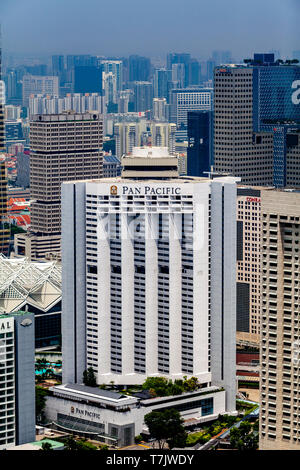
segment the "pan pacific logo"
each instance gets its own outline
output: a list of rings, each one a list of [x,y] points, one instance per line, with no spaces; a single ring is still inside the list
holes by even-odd
[[[72,405],[71,407],[71,413],[74,413],[75,411],[74,407]]]
[[[113,195],[117,195],[118,190],[117,187],[118,186],[112,185],[110,188],[110,194]]]
[[[292,93],[292,102],[295,106],[296,105],[300,104],[300,80],[294,80],[292,84],[292,89],[296,89],[297,90]]]

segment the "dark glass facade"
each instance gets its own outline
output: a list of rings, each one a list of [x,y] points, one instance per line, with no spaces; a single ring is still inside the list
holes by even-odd
[[[208,176],[205,172],[209,172],[212,164],[213,154],[213,126],[212,111],[190,111],[188,114],[188,137],[187,160],[187,176]]]
[[[253,96],[254,94],[253,106],[254,130],[259,132],[264,124],[275,124],[279,121],[296,121],[300,124],[300,93],[296,93],[300,86],[300,67],[296,65],[294,66],[278,66],[274,65],[270,66],[254,67],[253,74]]]
[[[73,72],[73,83],[74,93],[98,93],[102,94],[102,73],[100,67],[92,66],[75,66]]]
[[[47,312],[44,312],[39,309],[32,306],[28,306],[29,311],[34,314],[35,326],[35,348],[39,348],[51,346],[61,346],[61,300]],[[26,309],[25,304],[22,308],[22,311]]]

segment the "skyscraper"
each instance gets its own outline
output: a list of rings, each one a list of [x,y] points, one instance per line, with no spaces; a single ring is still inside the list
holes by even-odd
[[[141,56],[136,55],[132,55],[130,56],[129,57],[129,80],[130,82],[139,81],[149,81],[151,73],[151,63],[149,58]]]
[[[243,345],[249,344],[259,347],[260,337],[261,313],[261,209],[261,187],[250,187],[239,185],[237,189],[237,270],[236,274],[237,288],[237,343]]]
[[[300,151],[298,138],[300,126],[299,88],[298,83],[300,76],[300,67],[296,65],[281,65],[274,62],[274,54],[254,54],[254,60],[248,60],[247,65],[223,66],[215,68],[214,89],[215,120],[214,131],[215,141],[214,150],[215,154],[214,165],[216,171],[230,172],[241,177],[242,181],[255,185],[274,185],[278,187],[286,186],[288,182],[294,185],[300,185],[300,169],[296,162]]]
[[[102,82],[104,97],[104,101],[106,105],[106,106],[112,103],[116,104],[118,102],[118,98],[119,94],[117,88],[117,76],[111,72],[102,72]]]
[[[120,60],[99,60],[99,62],[102,68],[102,72],[108,73],[111,72],[116,78],[116,87],[118,94],[123,88],[123,62]]]
[[[185,84],[185,65],[181,63],[177,64],[172,64],[172,81],[176,83],[176,87],[179,88],[184,88]]]
[[[98,93],[87,93],[83,94],[79,93],[74,94],[68,93],[65,97],[61,98],[50,95],[32,95],[29,99],[29,117],[30,117],[36,114],[59,114],[65,111],[74,111],[78,113],[84,113],[88,111],[96,111],[102,114],[103,110],[103,96]]]
[[[15,238],[15,255],[27,256],[31,259],[38,259],[47,256],[60,256],[61,222],[61,182],[71,180],[102,177],[102,168],[103,156],[102,152],[103,126],[101,115],[94,113],[77,114],[73,112],[67,112],[57,115],[33,115],[30,127],[30,140],[31,144],[30,165],[30,179],[31,197],[33,201],[31,205],[31,231],[26,234],[18,234]]]
[[[173,73],[169,70],[163,69],[156,69],[154,75],[153,83],[154,87],[154,97],[157,98],[168,98],[168,82],[172,79],[171,74]]]
[[[191,58],[189,53],[169,53],[167,56],[167,68],[168,70],[172,70],[172,65],[175,64],[183,64],[184,66],[185,73],[184,80],[184,87],[187,87],[190,83],[189,70],[189,66]]]
[[[140,146],[141,142],[141,126],[139,122],[122,122],[114,124],[114,134],[116,142],[116,157],[120,160],[123,155],[131,153],[133,148]]]
[[[226,409],[230,412],[235,410],[235,278],[236,232],[235,213],[236,187],[234,178],[203,179],[191,178],[171,178],[167,180],[116,178],[64,184],[62,192],[63,284],[63,363],[63,382],[81,383],[84,368],[93,367],[98,383],[141,384],[147,376],[163,375],[168,378],[180,378],[195,375],[203,386],[218,385],[226,389]]]
[[[164,98],[154,98],[153,101],[153,119],[159,121],[166,121],[167,119],[168,113],[168,109],[167,100]]]
[[[209,172],[213,163],[213,116],[212,111],[187,111],[188,119],[187,130],[188,138],[187,161],[187,176],[208,176],[205,173]]]
[[[1,408],[0,450],[16,445],[35,441],[35,368],[34,347],[35,343],[34,334],[34,318],[33,314],[21,311],[8,314],[0,315],[0,349],[1,359],[0,368],[1,390],[2,395]]]
[[[59,96],[59,80],[58,76],[45,76],[23,75],[23,106],[28,107],[29,103],[29,99],[30,95],[35,94],[41,94]]]
[[[8,251],[9,239],[10,234],[8,228],[4,225],[8,222],[7,215],[7,182],[5,160],[3,153],[5,150],[5,132],[4,117],[5,95],[5,90],[4,83],[2,80],[2,59],[1,36],[1,29],[0,32],[0,252],[7,255]]]
[[[177,124],[177,138],[183,140],[187,140],[187,123],[188,125],[187,112],[195,110],[205,110],[209,111],[212,110],[213,100],[213,90],[199,87],[195,88],[180,89],[173,89],[170,93],[170,121]]]
[[[151,82],[141,81],[137,81],[135,82],[134,83],[134,94],[135,111],[138,112],[147,111],[152,109],[153,91],[153,85]]]
[[[63,73],[64,69],[64,56],[62,55],[53,55],[52,58],[52,72],[54,76],[56,75],[60,76]]]
[[[97,66],[75,66],[73,70],[73,80],[72,78],[73,86],[73,93],[97,93],[102,94],[102,77],[101,68]]]
[[[201,82],[201,70],[200,63],[195,59],[191,59],[189,65],[189,85],[199,85]]]
[[[300,199],[299,190],[271,190],[261,192],[261,255],[262,259],[261,268],[262,275],[261,292],[261,303],[262,311],[260,361],[261,365],[260,394],[260,423],[259,444],[260,450],[300,450],[300,424],[299,401],[300,366],[299,299],[299,279],[300,275],[299,262]]]
[[[151,140],[152,146],[161,147],[167,147],[170,154],[175,154],[175,144],[176,124],[173,123],[153,121],[150,124]]]

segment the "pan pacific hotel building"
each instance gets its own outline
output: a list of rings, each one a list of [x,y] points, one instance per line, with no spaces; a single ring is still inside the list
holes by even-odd
[[[74,396],[84,396],[92,404],[92,397],[103,402],[129,400],[126,424],[135,426],[132,436],[143,431],[143,415],[154,409],[158,410],[165,406],[166,397],[142,400],[122,396],[102,390],[82,386],[83,371],[93,367],[98,384],[112,384],[126,386],[143,384],[147,377],[165,377],[173,380],[196,376],[200,385],[199,391],[168,398],[168,406],[178,408],[184,417],[203,420],[215,419],[219,414],[235,413],[236,384],[235,373],[236,290],[235,275],[236,251],[236,184],[238,178],[228,177],[210,178],[178,177],[177,157],[168,154],[166,147],[134,148],[133,153],[122,160],[122,177],[71,182],[62,184],[62,240],[63,292],[62,334],[63,342],[63,385],[52,388],[54,394],[48,401],[48,416],[56,423],[63,414],[65,424],[75,408]],[[109,434],[109,419],[121,427],[116,412],[110,411],[102,432]],[[68,403],[64,410],[61,403]],[[91,407],[88,413],[96,411]]]

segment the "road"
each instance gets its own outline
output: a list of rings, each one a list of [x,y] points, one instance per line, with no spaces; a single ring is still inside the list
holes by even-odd
[[[249,414],[245,416],[239,421],[235,423],[229,428],[225,431],[217,436],[213,438],[205,444],[204,445],[198,444],[193,448],[196,450],[208,450],[217,445],[221,439],[228,437],[232,428],[236,427],[237,429],[241,424],[242,422],[250,418],[251,417],[258,417],[259,415],[259,405],[257,402],[253,402],[248,400],[242,400],[250,404],[257,405],[257,408],[254,410]]]

